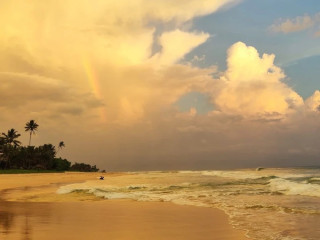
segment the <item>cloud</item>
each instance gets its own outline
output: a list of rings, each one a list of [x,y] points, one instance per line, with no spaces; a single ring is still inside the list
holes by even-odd
[[[74,115],[81,115],[85,112],[89,113],[90,111],[104,107],[102,101],[88,92],[76,88],[68,83],[65,83],[56,79],[48,78],[43,76],[20,73],[2,72],[0,74],[0,106],[2,114],[7,118],[9,122],[15,122],[25,118],[25,116],[32,117],[39,117],[50,120],[57,117],[61,119]],[[10,116],[15,118],[10,120]]]
[[[18,0],[2,3],[0,20],[7,23],[0,33],[1,44],[12,46],[14,43],[29,52],[31,56],[35,56],[42,61],[47,61],[51,64],[67,64],[74,65],[74,60],[83,56],[89,56],[100,62],[109,62],[122,65],[140,64],[148,59],[152,53],[153,35],[158,25],[169,25],[174,21],[172,32],[195,17],[213,13],[226,4],[234,2],[234,0],[205,0],[200,2],[195,0],[173,1],[166,0],[158,1],[139,0],[134,2],[125,0],[118,3],[108,0],[93,4],[88,1],[82,0],[55,1],[50,0],[43,4],[35,2],[31,4]],[[192,42],[194,36],[190,34]],[[184,43],[188,43],[188,35],[186,40]]]
[[[274,65],[274,54],[263,54],[261,58],[258,52],[254,47],[248,46],[241,42],[238,42],[231,46],[228,51],[227,63],[228,69],[220,79],[225,84],[217,95],[213,97],[213,101],[220,111],[227,113],[239,114],[246,117],[261,118],[279,118],[279,115],[284,115],[302,106],[303,102],[302,98],[288,86],[281,81],[285,76],[281,69]]]
[[[195,33],[185,32],[178,30],[170,32],[166,32],[161,35],[159,39],[159,43],[162,48],[163,49],[150,60],[154,61],[158,64],[163,65],[170,65],[175,63],[179,60],[183,58],[185,54],[189,53],[192,49],[198,46],[203,43],[209,38],[209,34],[203,33]]]
[[[270,26],[270,30],[274,32],[279,32],[286,33],[297,32],[305,30],[313,27],[314,26],[319,24],[320,20],[320,13],[317,14],[313,16],[306,15],[304,16],[299,16],[295,18],[291,19],[288,19],[284,20],[280,19],[274,24]]]
[[[91,110],[87,107],[94,102],[100,102],[100,107],[91,107],[93,111],[97,111],[97,116],[101,115],[99,108],[105,109],[105,117],[109,123],[118,123],[125,122],[129,124],[143,118],[148,111],[144,109],[152,102],[156,105],[169,104],[176,99],[188,88],[184,81],[172,85],[167,97],[163,99],[168,80],[162,78],[165,74],[178,75],[170,78],[178,78],[179,74],[171,72],[176,63],[192,50],[207,40],[209,34],[184,29],[184,25],[195,17],[209,14],[234,1],[230,0],[207,0],[199,2],[194,0],[178,1],[151,1],[144,0],[132,2],[128,0],[117,3],[113,1],[103,1],[93,4],[84,0],[54,1],[50,0],[43,4],[37,1],[30,3],[18,0],[4,2],[1,7],[0,21],[7,23],[0,33],[0,71],[23,75],[29,80],[21,81],[14,80],[10,81],[10,88],[18,90],[17,97],[2,102],[3,107],[18,106],[38,99],[45,103],[69,101],[71,106],[56,106],[50,111],[58,110],[64,113],[69,112],[73,115],[82,114],[88,114]],[[27,92],[21,92],[27,81],[31,84],[24,89],[32,88]],[[153,46],[157,44],[161,45],[159,51],[154,52]],[[167,65],[166,69],[160,70],[156,68],[161,65]],[[152,93],[155,87],[160,87],[159,92]],[[48,84],[43,83],[44,79],[48,79]],[[194,71],[187,68],[186,72]],[[82,106],[85,101],[87,106]]]
[[[315,32],[314,36],[316,37],[320,37],[320,31],[316,31],[318,32]]]
[[[277,24],[272,25],[272,27],[271,27],[274,32],[280,32],[287,33],[301,31],[309,28],[313,26],[314,24],[314,22],[310,16],[305,16],[303,17],[297,17],[294,19],[288,19]]]
[[[314,128],[318,128],[317,111],[304,111],[304,104],[300,96],[283,82],[284,72],[274,64],[274,54],[259,54],[256,49],[239,42],[230,47],[227,61],[228,69],[219,73],[217,67],[199,68],[183,61],[183,57],[208,39],[209,34],[196,30],[190,23],[194,18],[210,14],[237,1],[206,0],[202,1],[190,0],[174,1],[170,0],[152,1],[147,0],[129,1],[98,1],[94,4],[86,0],[66,0],[31,1],[13,0],[1,3],[0,21],[6,23],[0,31],[0,110],[1,132],[13,127],[23,134],[23,124],[30,119],[36,119],[41,128],[34,140],[34,144],[65,141],[68,147],[63,154],[72,161],[84,161],[97,164],[103,168],[117,170],[234,167],[255,164],[256,159],[272,159],[276,156],[288,158],[288,149],[316,149]],[[193,108],[187,113],[180,113],[174,104],[188,92],[198,92],[209,96],[214,105],[214,111],[207,114],[200,114]],[[310,102],[311,110],[317,100],[316,95]],[[22,134],[22,141],[27,142],[29,136]]]
[[[306,101],[306,106],[309,110],[313,111],[317,111],[320,112],[320,91],[318,90],[316,90],[313,95],[309,97]]]

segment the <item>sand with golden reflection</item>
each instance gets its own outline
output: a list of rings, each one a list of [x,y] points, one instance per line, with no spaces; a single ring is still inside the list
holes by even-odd
[[[177,205],[166,202],[140,202],[125,200],[108,200],[97,198],[89,194],[79,194],[75,193],[63,195],[56,194],[56,190],[63,185],[97,179],[100,173],[50,173],[46,174],[28,174],[0,175],[0,239],[11,240],[57,240],[70,240],[107,239],[124,240],[163,239],[187,240],[191,239],[240,240],[247,239],[244,232],[232,228],[225,213],[220,210],[209,208]],[[104,175],[108,178],[119,176],[120,172]]]

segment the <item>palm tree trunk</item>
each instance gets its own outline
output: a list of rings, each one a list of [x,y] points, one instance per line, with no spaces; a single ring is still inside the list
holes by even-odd
[[[31,136],[32,132],[30,132],[29,145],[30,147],[31,141]]]

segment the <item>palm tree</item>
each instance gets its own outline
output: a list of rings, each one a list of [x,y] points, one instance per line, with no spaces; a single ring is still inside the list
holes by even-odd
[[[14,145],[15,147],[20,145],[21,143],[20,141],[16,140],[16,139],[22,135],[18,134],[16,130],[12,128],[13,129],[8,130],[8,133],[7,134],[3,133],[1,134],[5,137],[3,137],[5,143],[10,145]]]
[[[60,141],[58,147],[58,151],[57,152],[59,152],[61,150],[63,150],[61,149],[65,147],[65,143],[62,141]]]
[[[61,140],[58,146],[59,149],[61,149],[65,147],[65,143],[62,141]]]
[[[31,137],[32,133],[35,134],[35,130],[36,132],[39,125],[33,120],[30,120],[30,121],[26,123],[25,130],[25,131],[29,132],[28,131],[30,132],[29,145],[30,147],[31,141]]]

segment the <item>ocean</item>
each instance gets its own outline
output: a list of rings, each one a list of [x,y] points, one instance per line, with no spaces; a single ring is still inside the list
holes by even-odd
[[[67,194],[73,192],[84,192],[92,194],[99,198],[112,199],[130,199],[138,201],[163,201],[183,205],[190,205],[199,207],[218,208],[222,210],[229,216],[230,222],[235,228],[245,230],[248,237],[258,240],[316,240],[320,239],[320,168],[274,168],[260,169],[248,169],[229,171],[173,171],[129,172],[121,176],[107,177],[102,181],[95,180],[77,184],[72,184],[60,187],[56,193],[61,194]]]

